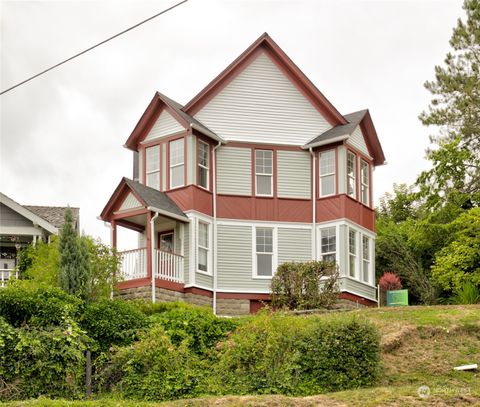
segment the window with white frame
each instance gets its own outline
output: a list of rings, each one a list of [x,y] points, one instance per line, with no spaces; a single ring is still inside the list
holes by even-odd
[[[170,188],[174,188],[179,187],[184,185],[184,138],[176,140],[170,142]]]
[[[323,261],[334,262],[336,261],[336,227],[330,227],[321,229],[321,257]]]
[[[256,275],[263,277],[271,277],[273,274],[273,228],[257,227],[256,230]]]
[[[362,160],[361,163],[361,200],[363,204],[369,205],[369,165],[366,161]]]
[[[256,185],[256,195],[267,196],[273,196],[273,150],[255,150],[255,163]]]
[[[357,233],[355,230],[349,229],[349,276],[351,277],[355,277],[356,275],[357,249]]]
[[[198,151],[198,170],[199,168],[198,177],[199,177],[198,181],[198,185],[206,189],[210,188],[209,187],[209,144],[199,140]]]
[[[349,151],[347,153],[347,195],[356,199],[356,158],[355,154]]]
[[[160,145],[145,148],[146,166],[146,185],[159,190],[160,188]]]
[[[363,281],[365,282],[369,282],[370,270],[370,240],[367,236],[363,235],[362,238],[362,255],[363,259],[362,266],[362,271]]]
[[[320,153],[320,159],[319,157],[320,171],[319,170],[320,178],[320,196],[322,197],[332,195],[334,195],[336,191],[335,184],[335,150],[330,150]]]
[[[209,271],[209,249],[210,251],[209,242],[209,224],[204,222],[199,221],[198,224],[198,270],[208,273]]]

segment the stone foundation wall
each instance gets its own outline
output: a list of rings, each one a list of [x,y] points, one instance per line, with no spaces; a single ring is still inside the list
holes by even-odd
[[[205,306],[212,307],[213,305],[213,299],[206,296],[190,293],[186,293],[185,296],[185,301],[192,304],[199,306]]]
[[[246,315],[250,314],[250,300],[246,299],[227,299],[217,298],[217,314],[224,316],[235,316]]]
[[[151,301],[152,295],[151,286],[144,286],[142,287],[138,287],[125,289],[121,289],[119,292],[115,294],[115,297],[127,300],[142,299],[147,301]]]
[[[162,288],[156,287],[156,301],[159,302],[166,302],[185,301],[185,294],[182,292],[175,291]]]

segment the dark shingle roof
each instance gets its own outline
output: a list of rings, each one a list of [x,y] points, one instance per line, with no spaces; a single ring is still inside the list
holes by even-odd
[[[64,222],[65,211],[69,208],[67,207],[38,206],[28,205],[24,205],[22,206],[51,224],[57,228],[61,228]],[[70,207],[73,216],[74,226],[75,229],[78,230],[79,208]]]
[[[344,136],[345,139],[352,134],[357,126],[361,121],[367,112],[367,110],[363,110],[354,112],[343,116],[349,123],[342,125],[338,125],[332,128],[318,136],[312,140],[304,146],[305,148],[312,147],[326,143],[330,140],[336,139],[340,137]]]
[[[191,125],[196,126],[198,130],[205,134],[209,136],[213,135],[219,139],[221,138],[215,133],[209,129],[199,121],[183,111],[183,106],[165,95],[159,92],[157,92],[160,98],[171,107],[185,120]]]
[[[188,222],[188,218],[178,207],[167,195],[166,193],[160,191],[124,177],[123,179],[126,184],[137,193],[140,198],[146,203],[148,207],[152,207],[163,210],[177,216],[183,217]]]

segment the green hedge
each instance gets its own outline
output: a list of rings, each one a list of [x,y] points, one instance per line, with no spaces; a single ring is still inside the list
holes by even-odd
[[[26,325],[41,327],[57,326],[64,323],[65,318],[78,318],[81,310],[81,306],[82,302],[77,298],[66,293],[59,288],[54,287],[42,284],[35,284],[28,281],[15,281],[0,290],[0,316],[4,318],[9,324],[15,327]]]
[[[380,356],[379,335],[373,326],[346,316],[341,319],[289,316],[278,314],[269,315],[262,313],[250,322],[241,326],[223,345],[219,351],[218,362],[215,366],[216,377],[211,382],[210,391],[219,394],[265,394],[310,395],[370,385],[374,383],[378,374]]]

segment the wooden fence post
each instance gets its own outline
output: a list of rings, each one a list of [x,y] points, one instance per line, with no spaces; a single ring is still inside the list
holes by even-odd
[[[92,393],[92,372],[91,355],[91,351],[87,349],[86,354],[86,397],[90,397]]]

